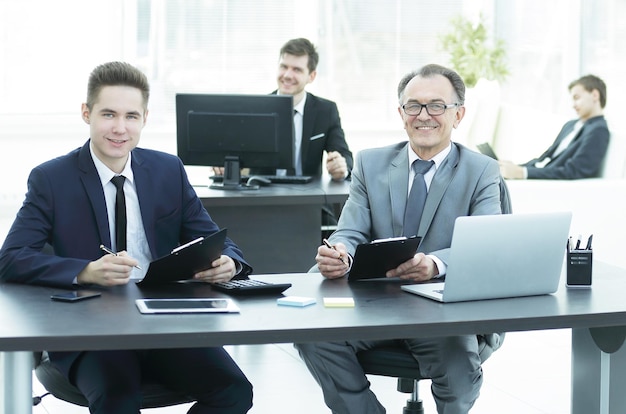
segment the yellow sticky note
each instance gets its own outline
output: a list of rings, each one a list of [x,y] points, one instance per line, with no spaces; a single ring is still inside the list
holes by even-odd
[[[351,297],[326,297],[322,299],[325,307],[339,307],[343,308],[350,307],[355,307],[354,299]]]

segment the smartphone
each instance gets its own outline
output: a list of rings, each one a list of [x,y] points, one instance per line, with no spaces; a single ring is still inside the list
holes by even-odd
[[[101,296],[101,292],[96,291],[84,290],[75,290],[77,291],[63,292],[51,295],[51,299],[56,301],[71,302],[75,302],[80,301],[86,299],[93,298]]]

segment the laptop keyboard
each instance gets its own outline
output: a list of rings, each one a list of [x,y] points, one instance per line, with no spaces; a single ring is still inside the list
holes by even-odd
[[[268,179],[273,183],[280,184],[305,184],[309,183],[313,180],[313,176],[302,176],[262,175],[254,175],[256,176]],[[223,175],[214,175],[209,177],[214,182],[218,183],[223,182]],[[241,183],[246,184],[250,176],[246,175],[241,177]]]
[[[272,175],[262,175],[260,176],[269,179],[272,183],[283,184],[304,184],[308,183],[312,181],[312,176],[290,176],[284,175],[286,176]]]

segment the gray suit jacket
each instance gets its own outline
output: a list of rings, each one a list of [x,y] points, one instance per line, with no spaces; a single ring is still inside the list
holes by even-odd
[[[337,231],[330,238],[331,243],[344,242],[349,253],[353,255],[357,245],[376,239],[401,236],[408,191],[408,141],[381,148],[363,150],[357,155],[349,197],[341,213]],[[500,200],[501,178],[497,162],[488,157],[470,150],[459,144],[453,143],[451,151],[435,174],[430,186],[417,236],[423,237],[419,251],[439,257],[443,262],[447,263],[455,219],[460,216],[499,214],[504,210]]]

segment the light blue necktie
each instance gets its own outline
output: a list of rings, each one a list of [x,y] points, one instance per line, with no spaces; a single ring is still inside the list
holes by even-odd
[[[416,235],[417,233],[424,206],[427,195],[427,187],[424,179],[424,175],[433,165],[435,161],[428,161],[417,159],[412,163],[412,169],[415,175],[409,196],[407,201],[404,218],[403,231],[403,236],[410,237]]]

